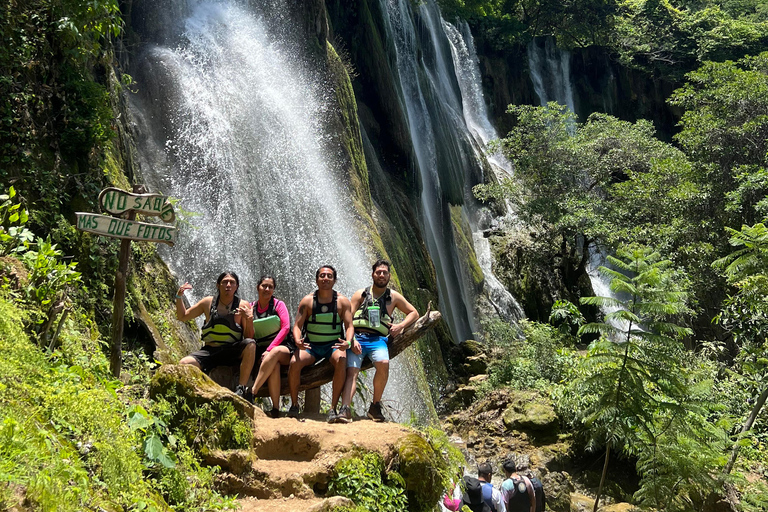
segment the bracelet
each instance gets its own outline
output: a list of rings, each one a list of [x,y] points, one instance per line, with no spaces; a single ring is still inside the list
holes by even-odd
[[[175,297],[177,299],[181,299],[182,297],[182,295],[176,294]]]

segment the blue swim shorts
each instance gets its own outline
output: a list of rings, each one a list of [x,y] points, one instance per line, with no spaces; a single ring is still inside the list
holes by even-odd
[[[389,360],[389,353],[387,343],[389,337],[376,334],[363,333],[359,333],[355,335],[356,340],[360,343],[362,350],[361,354],[354,354],[351,350],[347,350],[347,367],[361,368],[363,360],[368,355],[373,363]]]
[[[311,348],[307,349],[307,351],[311,356],[315,358],[315,362],[316,362],[322,359],[330,359],[333,352],[338,349],[333,348],[334,342],[328,342],[326,343],[310,343]]]

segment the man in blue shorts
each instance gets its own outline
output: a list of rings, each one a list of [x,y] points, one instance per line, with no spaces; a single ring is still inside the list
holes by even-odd
[[[292,404],[288,412],[289,417],[299,417],[298,396],[301,370],[306,366],[311,365],[322,359],[328,359],[335,369],[332,384],[332,402],[328,422],[332,423],[337,421],[336,407],[343,388],[346,375],[348,349],[359,351],[359,347],[354,340],[354,332],[352,324],[352,311],[349,299],[338,293],[333,289],[336,282],[336,271],[331,265],[325,265],[316,270],[316,279],[317,289],[314,293],[307,295],[300,301],[298,313],[293,328],[293,333],[297,349],[291,360],[288,373],[288,383]]]
[[[397,335],[419,318],[417,310],[399,293],[388,288],[390,277],[390,262],[380,259],[375,262],[372,267],[373,285],[359,290],[352,296],[351,307],[354,312],[353,319],[355,338],[360,345],[362,351],[347,352],[347,375],[342,398],[342,405],[335,422],[347,423],[352,420],[350,405],[356,389],[356,381],[364,359],[367,355],[375,366],[375,374],[373,380],[373,401],[367,413],[368,417],[377,422],[385,421],[381,408],[381,399],[388,380],[389,364],[388,337]],[[405,314],[405,319],[399,323],[393,323],[392,317],[395,307]]]

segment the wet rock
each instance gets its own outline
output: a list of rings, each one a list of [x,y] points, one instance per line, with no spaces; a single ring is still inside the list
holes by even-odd
[[[472,356],[468,357],[466,361],[463,365],[468,374],[472,375],[476,375],[485,374],[488,368],[487,362],[487,358],[485,354],[479,354],[481,355]]]
[[[553,434],[557,432],[558,426],[558,419],[551,401],[535,392],[522,391],[514,393],[511,398],[511,402],[502,415],[502,421],[508,429],[533,431],[544,434]]]
[[[548,507],[555,512],[569,512],[571,509],[571,494],[575,489],[569,474],[565,472],[551,472],[542,477],[542,483],[545,493]]]

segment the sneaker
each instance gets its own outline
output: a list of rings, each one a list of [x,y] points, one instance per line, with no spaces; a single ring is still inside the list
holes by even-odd
[[[253,403],[252,395],[249,388],[243,385],[237,385],[234,393],[244,399],[250,403]]]
[[[336,423],[338,418],[338,413],[335,409],[331,409],[329,412],[327,420],[328,423]]]
[[[349,406],[342,406],[336,418],[336,423],[350,423],[352,420],[352,415],[351,410]]]
[[[275,419],[280,417],[280,410],[277,408],[273,408],[267,413],[271,418],[275,418]]]
[[[371,404],[367,413],[367,416],[371,419],[376,422],[382,422],[386,421],[381,409],[381,402],[377,402]]]
[[[299,416],[299,407],[296,405],[291,405],[291,406],[287,412],[287,416],[293,418],[298,418]]]

